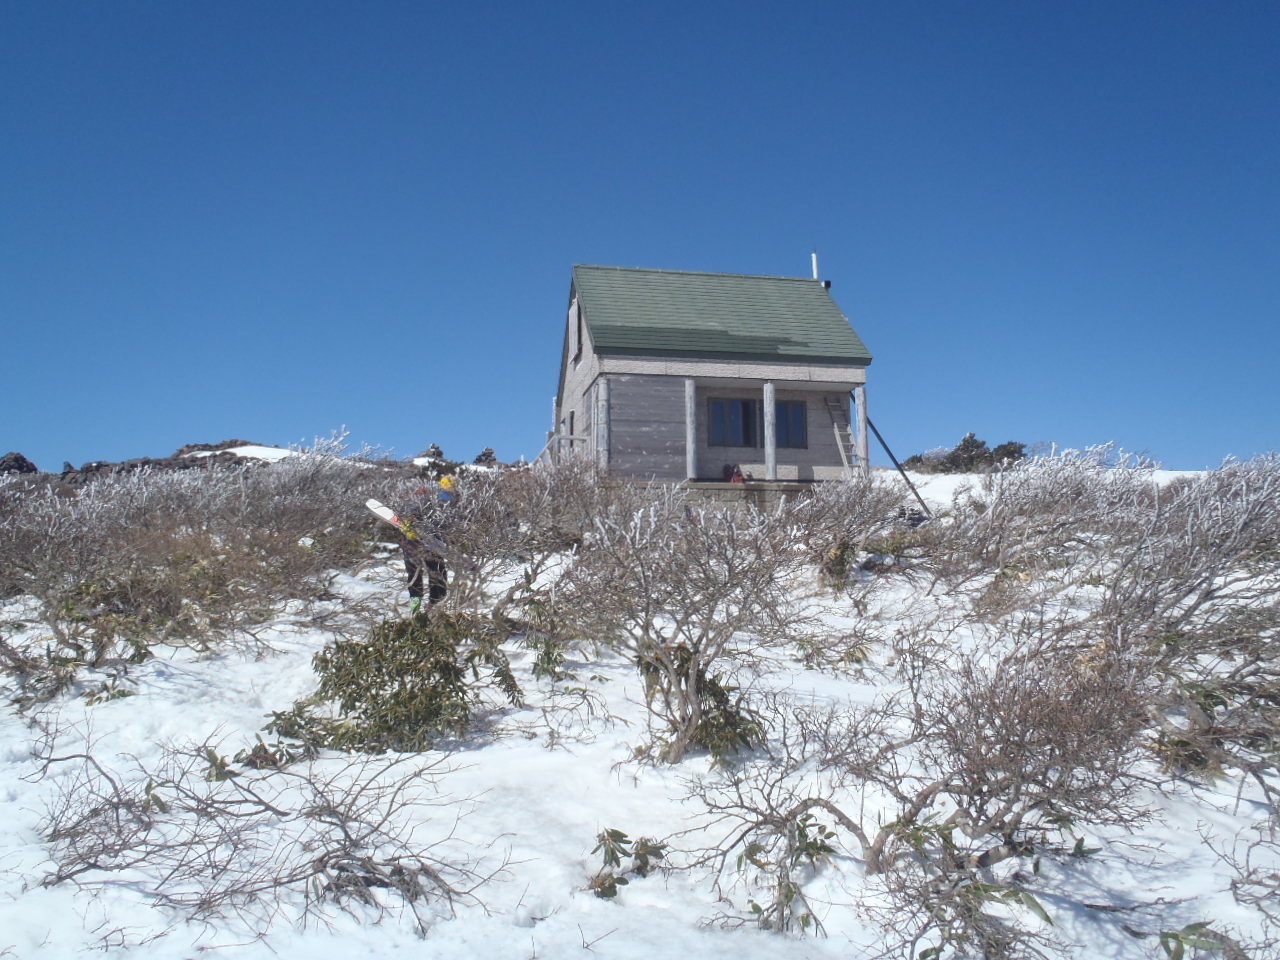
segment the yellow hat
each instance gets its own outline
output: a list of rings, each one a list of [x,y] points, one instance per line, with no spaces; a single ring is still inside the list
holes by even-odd
[[[455,482],[451,476],[443,476],[440,481],[440,486],[442,490],[451,493],[455,491]]]

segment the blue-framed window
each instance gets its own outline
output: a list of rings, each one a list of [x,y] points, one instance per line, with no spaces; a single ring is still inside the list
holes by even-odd
[[[776,402],[776,424],[775,429],[776,445],[781,448],[807,448],[807,424],[806,405],[805,401],[781,400]]]
[[[763,404],[761,400],[749,399],[709,398],[708,417],[709,431],[708,442],[709,446],[761,447],[764,441],[763,428]],[[785,400],[776,402],[776,443],[779,448],[807,448],[807,407],[805,401]]]

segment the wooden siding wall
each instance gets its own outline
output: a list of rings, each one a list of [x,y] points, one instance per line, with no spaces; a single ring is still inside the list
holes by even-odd
[[[636,476],[678,480],[685,478],[685,405],[683,378],[639,375],[614,375],[610,378],[610,406],[611,414],[609,463],[612,471]]]
[[[686,478],[684,378],[640,375],[610,375],[610,440],[609,463],[611,470],[628,475],[678,480]],[[808,448],[777,448],[778,475],[781,480],[835,479],[842,474],[842,463],[826,404],[827,396],[840,405],[846,430],[850,411],[848,393],[792,390],[778,388],[776,399],[806,402]],[[698,443],[697,470],[699,480],[720,480],[726,464],[739,464],[759,480],[764,477],[764,447],[709,447],[708,399],[714,397],[759,399],[762,395],[760,382],[738,386],[698,387],[696,401]]]

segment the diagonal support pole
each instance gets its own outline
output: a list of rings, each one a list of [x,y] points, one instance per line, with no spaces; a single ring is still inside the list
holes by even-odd
[[[868,418],[868,425],[921,506],[927,516],[932,519],[934,515],[932,511],[923,499],[915,486],[911,481],[903,468],[872,421]]]

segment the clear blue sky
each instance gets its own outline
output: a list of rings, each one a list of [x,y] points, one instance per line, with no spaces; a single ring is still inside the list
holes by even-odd
[[[572,263],[805,276],[815,246],[838,301],[872,351],[870,413],[900,456],[956,442],[971,429],[985,440],[1078,445],[1112,441],[1186,469],[1280,447],[1280,4],[1265,2],[610,3],[4,2],[0,6],[0,451],[20,450],[47,471],[72,461],[166,455],[184,443],[239,438],[284,446],[347,426],[353,438],[411,456],[434,441],[460,460],[492,445],[504,460],[538,453],[548,430]]]

